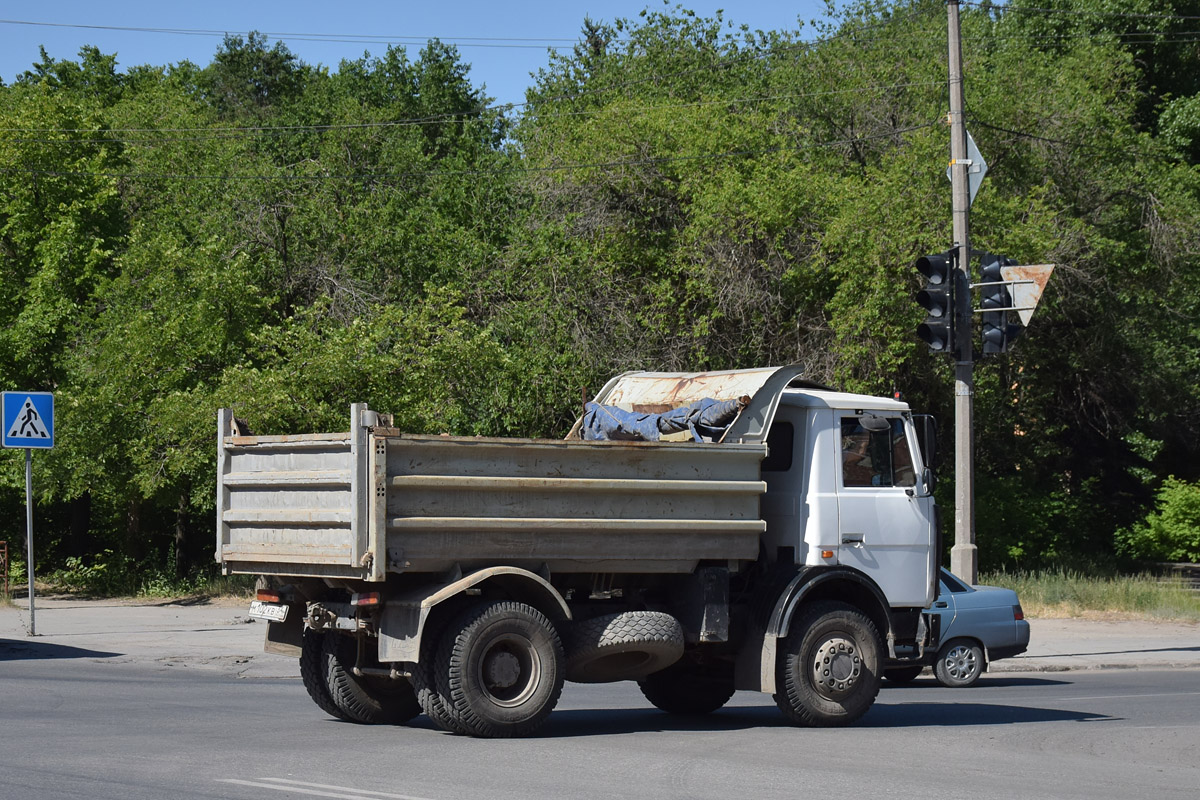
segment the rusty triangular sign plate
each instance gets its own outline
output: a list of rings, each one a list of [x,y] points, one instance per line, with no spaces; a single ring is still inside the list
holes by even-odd
[[[1053,263],[1041,265],[1029,265],[1001,266],[1001,274],[1004,280],[1011,283],[1010,292],[1014,309],[1019,314],[1022,324],[1027,327],[1046,286],[1054,267]]]

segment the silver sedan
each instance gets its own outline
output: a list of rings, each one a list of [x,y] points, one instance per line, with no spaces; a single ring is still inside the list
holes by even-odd
[[[1028,648],[1030,633],[1029,623],[1025,619],[1017,594],[1011,590],[997,587],[968,585],[948,571],[942,569],[939,596],[928,612],[940,618],[940,645],[935,652],[928,652],[920,662],[892,662],[885,670],[885,678],[894,683],[906,683],[915,679],[926,666],[932,666],[936,679],[944,686],[956,688],[972,686],[992,661],[1020,654]]]

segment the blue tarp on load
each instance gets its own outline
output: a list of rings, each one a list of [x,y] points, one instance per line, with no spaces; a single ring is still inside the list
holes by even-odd
[[[582,426],[582,437],[586,440],[627,440],[658,441],[663,434],[689,431],[695,441],[702,442],[706,438],[717,441],[744,406],[744,398],[722,401],[706,398],[689,405],[658,413],[640,413],[592,402],[586,403]]]

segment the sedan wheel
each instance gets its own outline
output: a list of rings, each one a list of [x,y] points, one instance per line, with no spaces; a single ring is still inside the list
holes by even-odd
[[[961,688],[973,685],[981,675],[985,661],[981,646],[966,639],[955,639],[947,643],[940,649],[935,666],[935,676],[942,685],[951,688]]]

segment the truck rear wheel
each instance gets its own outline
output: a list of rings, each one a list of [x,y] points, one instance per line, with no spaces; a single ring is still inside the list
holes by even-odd
[[[868,617],[856,608],[840,602],[819,602],[809,606],[798,619],[793,621],[791,632],[783,641],[777,667],[777,693],[774,698],[778,706],[791,721],[804,726],[841,726],[854,722],[869,710],[879,691],[881,680],[881,642],[877,629]]]
[[[642,693],[650,703],[660,710],[677,715],[701,715],[711,713],[723,707],[733,695],[735,690],[732,669],[720,663],[706,667],[692,663],[677,663],[670,667],[650,675],[638,682]]]
[[[458,725],[450,710],[448,700],[439,692],[436,671],[436,659],[440,648],[443,631],[440,627],[430,627],[423,635],[419,662],[412,671],[412,681],[420,707],[433,723],[441,730],[452,733],[467,734],[467,730]]]
[[[354,674],[353,670],[357,659],[357,641],[351,636],[326,634],[323,652],[326,684],[332,703],[341,712],[338,716],[349,721],[365,724],[400,724],[408,721],[421,712],[412,686],[406,679],[381,676],[362,676]]]
[[[471,735],[489,738],[518,737],[530,734],[545,721],[558,701],[564,681],[562,644],[553,624],[538,610],[524,603],[504,601],[483,604],[467,610],[448,628],[437,659],[436,676],[439,690],[455,723]]]
[[[302,681],[311,699],[325,712],[331,716],[349,722],[354,721],[341,710],[334,702],[328,688],[324,660],[325,634],[306,629],[303,633],[301,653],[299,664]]]

